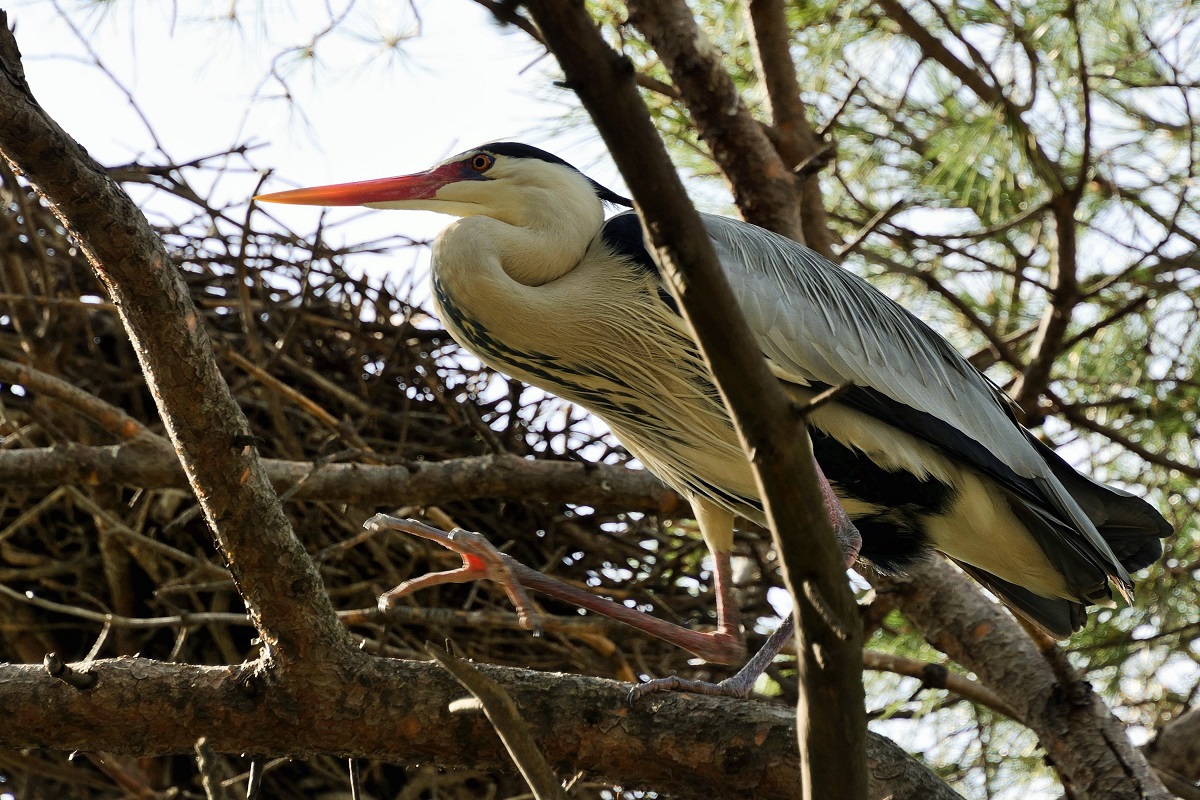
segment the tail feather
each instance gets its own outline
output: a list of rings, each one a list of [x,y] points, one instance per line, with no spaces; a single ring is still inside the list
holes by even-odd
[[[1081,603],[1063,599],[1043,597],[983,570],[955,560],[960,568],[1007,604],[1010,608],[1058,639],[1066,639],[1083,627],[1086,620],[1086,606]]]
[[[1111,601],[1110,579],[1125,599],[1131,601],[1133,584],[1128,574],[1150,565],[1161,557],[1163,550],[1161,539],[1174,533],[1171,525],[1147,502],[1125,491],[1102,484],[1077,471],[1045,443],[1030,437],[1053,474],[1091,521],[1112,555],[1090,548],[1072,526],[1065,523],[1055,514],[1014,493],[1006,492],[1010,508],[1038,541],[1050,560],[1063,576],[1075,599],[1044,597],[976,567],[960,563],[964,570],[1002,599],[1015,611],[1058,638],[1067,638],[1086,622],[1086,605]]]
[[[1161,540],[1174,532],[1172,526],[1156,509],[1144,500],[1123,490],[1100,483],[1077,471],[1052,449],[1040,440],[1032,439],[1039,452],[1045,459],[1055,476],[1072,495],[1091,520],[1126,570],[1133,572],[1150,565],[1160,558],[1163,552]]]

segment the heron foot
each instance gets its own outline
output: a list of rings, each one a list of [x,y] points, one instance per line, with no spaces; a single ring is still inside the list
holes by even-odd
[[[401,597],[431,586],[491,579],[502,587],[516,611],[521,625],[538,637],[543,632],[542,614],[534,604],[515,573],[520,564],[497,549],[482,534],[457,528],[447,533],[412,519],[403,520],[383,514],[377,514],[365,523],[364,528],[396,530],[435,542],[461,556],[462,566],[453,570],[427,574],[404,582],[381,595],[377,601],[380,612],[390,611]]]
[[[527,591],[538,592],[616,620],[682,648],[709,662],[725,664],[739,664],[745,657],[745,643],[735,619],[729,619],[729,613],[718,614],[720,622],[716,631],[700,632],[678,626],[543,574],[498,551],[480,534],[458,529],[448,533],[416,521],[378,514],[363,525],[370,530],[396,530],[433,541],[463,556],[463,565],[458,569],[421,576],[401,584],[380,597],[378,605],[382,612],[390,610],[399,598],[423,588],[446,583],[458,583],[484,579],[496,581],[504,588],[525,627],[540,633],[542,615],[528,598]],[[719,570],[728,571],[727,561],[723,567],[718,557]],[[718,610],[728,602],[718,600]]]
[[[771,634],[757,653],[733,676],[717,683],[681,678],[675,675],[648,681],[633,687],[627,695],[627,702],[631,705],[647,695],[667,691],[682,691],[711,696],[722,696],[742,699],[749,695],[758,679],[794,635],[794,618],[790,615],[785,617],[779,628]]]
[[[627,704],[632,705],[648,695],[668,691],[680,691],[709,696],[720,696],[745,699],[752,691],[757,675],[748,681],[741,677],[740,671],[737,675],[716,683],[705,681],[681,678],[676,675],[651,680],[634,686],[627,695]]]

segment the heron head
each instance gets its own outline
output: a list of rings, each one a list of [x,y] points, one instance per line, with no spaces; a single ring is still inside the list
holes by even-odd
[[[577,203],[591,203],[600,211],[600,201],[632,206],[630,201],[587,177],[563,159],[529,145],[510,142],[497,142],[476,147],[454,156],[421,173],[396,177],[286,191],[258,196],[258,201],[290,204],[336,206],[361,206],[384,209],[427,210],[461,217],[483,215],[516,225],[526,225],[541,214],[558,212]]]

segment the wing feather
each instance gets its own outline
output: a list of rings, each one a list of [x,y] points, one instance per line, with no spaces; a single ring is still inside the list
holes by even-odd
[[[840,385],[848,381],[948,425],[973,445],[942,440],[933,443],[1007,484],[1019,478],[1018,494],[1059,521],[1057,541],[1046,542],[1049,550],[1069,550],[1127,587],[1131,578],[1086,513],[1056,475],[1030,435],[1015,420],[1001,392],[926,324],[858,277],[799,244],[755,226],[722,217],[705,215],[704,221],[737,299],[766,356],[779,368],[803,382]],[[983,451],[1006,467],[1001,471],[978,454]]]

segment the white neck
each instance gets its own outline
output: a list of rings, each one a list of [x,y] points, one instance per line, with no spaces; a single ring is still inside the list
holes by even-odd
[[[582,175],[562,169],[551,174],[556,180],[553,186],[515,186],[508,189],[504,198],[496,192],[488,210],[480,209],[480,215],[465,217],[446,228],[434,243],[434,267],[443,281],[450,284],[474,280],[478,270],[486,268],[484,261],[497,264],[510,279],[525,286],[539,286],[562,277],[577,265],[603,223],[603,208],[592,187]]]

